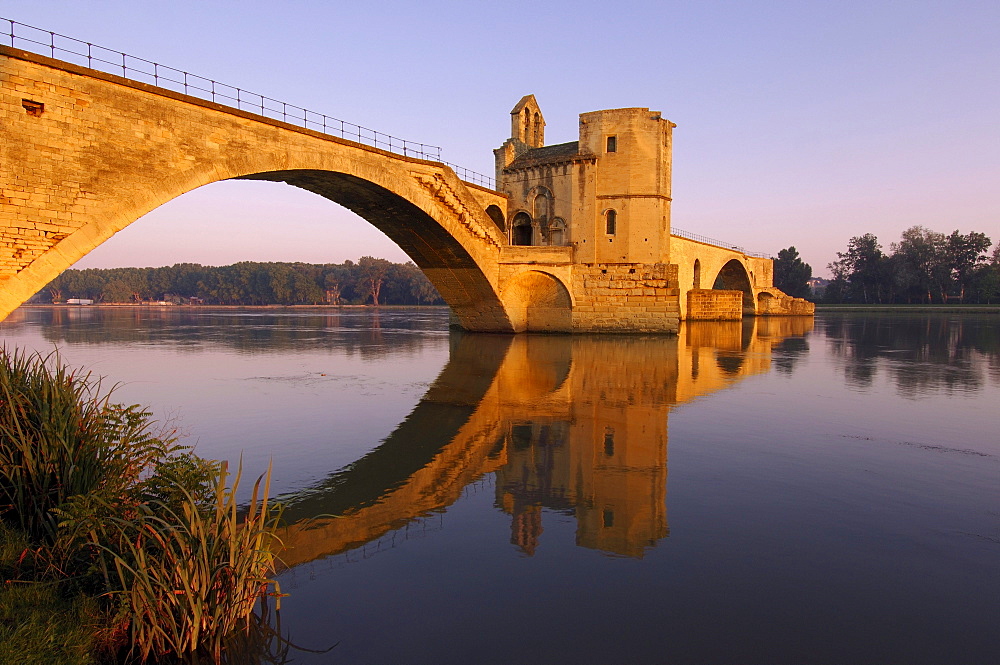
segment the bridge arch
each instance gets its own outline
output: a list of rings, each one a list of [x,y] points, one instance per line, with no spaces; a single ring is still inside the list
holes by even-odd
[[[503,299],[515,332],[533,331],[542,332],[570,332],[572,328],[572,299],[569,291],[562,281],[553,274],[537,270],[527,270],[508,279],[503,294]]]
[[[462,182],[451,169],[439,163],[406,157],[192,97],[62,63],[25,57],[7,63],[25,79],[49,82],[46,107],[65,108],[60,114],[16,115],[0,149],[0,179],[13,181],[13,165],[31,165],[33,179],[47,187],[43,195],[23,203],[11,225],[31,230],[32,242],[1,265],[0,318],[7,314],[90,251],[155,208],[200,186],[227,179],[271,180],[303,188],[345,206],[384,232],[424,271],[466,329],[509,332],[514,329],[502,305],[496,265],[501,248],[509,243],[485,209],[491,205],[506,209],[504,196]],[[45,151],[60,155],[60,161],[40,158]],[[50,123],[58,123],[59,132],[47,131]]]
[[[754,292],[749,271],[739,259],[730,259],[721,268],[711,288],[719,290],[740,290],[743,294],[743,310],[745,315],[752,315],[756,312]]]

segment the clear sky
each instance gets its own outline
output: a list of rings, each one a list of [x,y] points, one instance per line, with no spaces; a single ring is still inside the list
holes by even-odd
[[[578,113],[607,108],[647,106],[675,122],[673,226],[767,253],[794,245],[819,276],[853,236],[874,232],[886,247],[907,227],[919,224],[938,231],[981,231],[1000,243],[1000,1],[789,1],[588,2],[584,0],[383,2],[215,0],[3,0],[0,16],[62,33],[231,84],[408,139],[442,146],[444,159],[490,175],[494,149],[509,136],[509,111],[524,94],[535,93],[545,116],[548,144],[576,140]],[[133,224],[83,259],[77,267],[161,265],[190,261],[216,265],[242,260],[338,262],[368,254],[404,261],[403,253],[369,224],[322,198],[281,184],[234,181],[210,185],[175,199]]]

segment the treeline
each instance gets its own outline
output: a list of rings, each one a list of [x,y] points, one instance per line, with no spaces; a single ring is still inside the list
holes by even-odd
[[[365,255],[356,263],[349,260],[341,264],[273,263],[244,262],[218,267],[187,263],[155,268],[130,268],[67,270],[47,285],[33,300],[37,302],[61,303],[71,299],[87,299],[103,303],[134,303],[162,301],[180,304],[235,305],[287,305],[348,304],[443,305],[443,299],[420,269],[412,263],[399,264]]]
[[[821,298],[825,303],[862,303],[867,304],[898,303],[923,304],[951,302],[988,304],[1000,301],[1000,245],[989,255],[992,240],[979,231],[962,234],[957,230],[948,235],[916,225],[903,232],[899,241],[891,243],[886,254],[876,236],[869,234],[851,238],[846,252],[838,252],[838,260],[828,265],[833,275]]]

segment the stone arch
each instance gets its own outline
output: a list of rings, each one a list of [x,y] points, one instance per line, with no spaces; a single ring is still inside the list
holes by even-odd
[[[721,268],[715,280],[712,288],[720,290],[738,290],[743,292],[743,307],[744,315],[755,315],[755,301],[748,271],[741,261],[732,258]]]
[[[46,132],[37,119],[16,117],[16,124],[3,138],[9,159],[0,160],[0,184],[15,179],[10,164],[28,161],[49,208],[73,212],[60,215],[58,227],[40,234],[32,250],[7,262],[0,291],[0,318],[8,313],[77,260],[152,209],[198,187],[228,178],[283,182],[311,191],[346,207],[379,228],[414,260],[444,297],[463,326],[472,330],[511,331],[500,297],[496,261],[507,239],[484,210],[490,204],[505,205],[489,191],[469,188],[446,166],[392,153],[170,91],[102,75],[65,63],[58,68],[26,57],[17,64],[23,77],[42,82],[68,99],[93,100],[74,106],[61,135]],[[41,204],[27,203],[18,210],[30,224],[48,223],[56,216]],[[60,154],[59,161],[42,158],[49,152]],[[150,118],[157,118],[157,129],[150,134]]]
[[[692,289],[700,289],[701,279],[701,264],[700,259],[695,259],[693,267],[693,282]]]
[[[500,207],[496,205],[489,205],[486,209],[486,213],[493,221],[501,232],[506,232],[506,223],[504,218],[504,214]]]
[[[513,219],[511,225],[511,245],[529,246],[533,244],[533,230],[531,217],[527,212],[521,211],[516,214]]]
[[[503,293],[503,300],[515,332],[529,331],[544,332],[570,332],[572,328],[572,301],[569,291],[560,279],[548,273],[530,269],[510,279]]]

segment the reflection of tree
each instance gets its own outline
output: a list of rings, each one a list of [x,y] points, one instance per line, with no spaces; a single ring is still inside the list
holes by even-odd
[[[884,370],[902,395],[912,397],[932,391],[977,390],[983,385],[986,370],[995,374],[1000,363],[1000,329],[993,318],[965,314],[961,316],[931,313],[922,315],[827,315],[820,320],[832,352],[841,360],[848,383],[860,387],[870,386],[878,372]]]
[[[40,326],[45,340],[55,345],[152,345],[175,348],[178,352],[197,353],[207,347],[224,347],[243,353],[290,349],[327,349],[334,346],[366,358],[378,358],[402,352],[409,353],[427,343],[433,337],[411,334],[415,331],[439,331],[448,313],[444,308],[377,312],[366,308],[332,309],[251,310],[174,307],[88,307],[84,308],[42,307],[23,309],[25,322]],[[393,336],[392,344],[386,344],[384,336],[394,331],[401,333]]]

